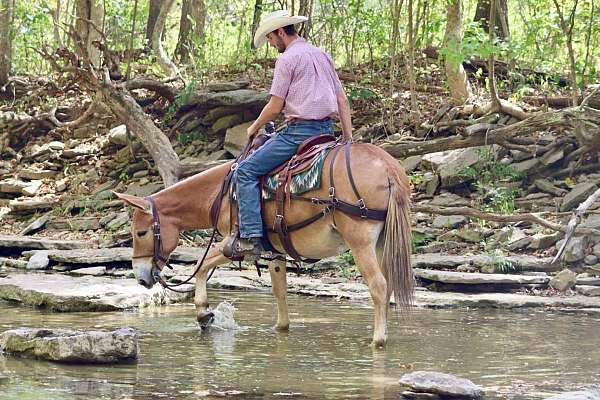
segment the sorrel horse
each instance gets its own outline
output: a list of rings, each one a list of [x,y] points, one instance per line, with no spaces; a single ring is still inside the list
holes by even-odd
[[[290,233],[291,240],[298,253],[305,257],[316,259],[337,255],[350,248],[363,278],[368,285],[374,306],[373,346],[384,346],[387,336],[387,312],[391,294],[394,293],[396,302],[401,308],[409,307],[412,302],[414,280],[410,261],[411,243],[410,216],[410,191],[407,176],[397,161],[382,149],[370,144],[355,143],[350,145],[352,155],[340,151],[337,159],[330,165],[331,151],[323,164],[321,188],[301,195],[310,198],[327,198],[330,179],[329,169],[333,169],[336,197],[349,202],[353,200],[354,194],[346,169],[342,167],[348,158],[355,184],[363,194],[364,204],[373,209],[387,209],[385,222],[353,216],[336,209],[313,223]],[[180,231],[211,228],[210,209],[232,164],[226,163],[186,179],[151,196],[151,201],[139,197],[123,194],[116,195],[135,208],[132,221],[133,249],[132,265],[138,282],[148,288],[152,287],[170,254],[177,246]],[[208,272],[211,268],[229,261],[222,253],[222,242],[209,250],[205,261],[196,274],[195,302],[198,322],[205,323],[211,316],[206,288]],[[286,293],[287,288],[285,262],[269,267],[274,295],[277,302],[278,313],[276,329],[285,330],[289,328]],[[293,201],[285,203],[285,216],[289,223],[300,222],[321,211],[322,207],[309,201]],[[230,214],[230,205],[226,195],[222,201],[217,227],[220,232],[227,232],[231,218],[238,218],[234,209]],[[274,201],[266,201],[263,212],[267,226],[272,226],[275,216]],[[269,232],[269,238],[276,249],[283,252],[283,247],[277,235]],[[161,236],[157,247],[157,232]]]

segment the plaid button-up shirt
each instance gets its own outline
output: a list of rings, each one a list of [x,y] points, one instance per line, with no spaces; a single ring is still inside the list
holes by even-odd
[[[285,51],[276,62],[270,94],[281,98],[286,102],[283,111],[287,121],[295,118],[311,120],[318,120],[333,116],[338,113],[337,96],[343,89],[330,56],[320,49],[307,43],[304,39],[298,38],[288,45]]]

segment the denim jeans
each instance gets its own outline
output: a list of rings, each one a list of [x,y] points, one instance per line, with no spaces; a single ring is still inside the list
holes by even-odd
[[[234,176],[239,213],[239,222],[240,238],[263,237],[263,229],[259,183],[259,178],[267,174],[276,167],[289,160],[296,152],[300,144],[305,140],[313,136],[321,134],[333,134],[332,120],[328,119],[317,121],[300,121],[291,123],[275,136],[268,140],[265,144],[246,159],[240,162],[235,172]]]

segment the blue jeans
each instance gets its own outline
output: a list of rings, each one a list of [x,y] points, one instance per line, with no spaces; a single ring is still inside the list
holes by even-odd
[[[239,224],[240,238],[263,237],[263,229],[259,183],[259,178],[267,174],[276,167],[289,160],[296,152],[300,144],[305,140],[313,136],[321,134],[333,134],[332,120],[328,119],[316,121],[300,121],[291,123],[277,135],[268,140],[265,144],[246,159],[240,162],[235,172],[234,176],[239,213]]]

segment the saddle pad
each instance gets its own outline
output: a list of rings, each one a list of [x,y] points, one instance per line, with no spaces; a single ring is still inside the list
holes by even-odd
[[[323,150],[316,155],[308,168],[301,172],[292,176],[290,187],[291,194],[300,194],[320,188],[321,184],[321,175],[325,158],[331,149],[329,148]],[[279,174],[275,175],[270,175],[264,179],[262,190],[262,195],[264,200],[271,200],[275,198],[275,192],[277,187]]]

